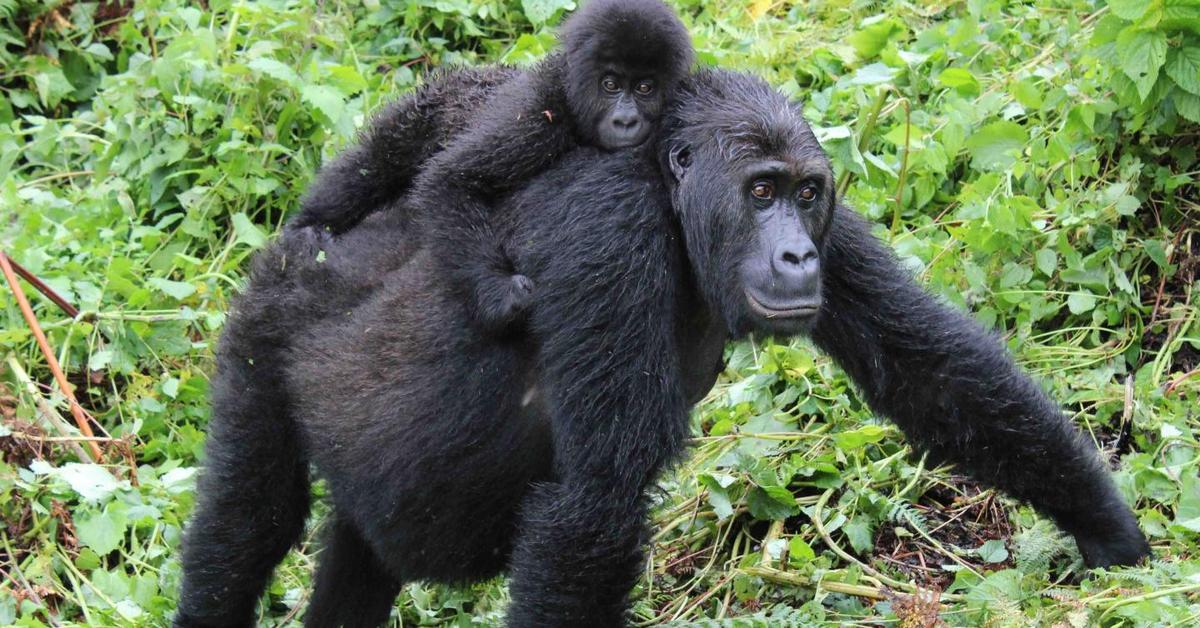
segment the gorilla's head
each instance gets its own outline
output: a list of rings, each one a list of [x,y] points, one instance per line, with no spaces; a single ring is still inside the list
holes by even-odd
[[[673,204],[681,223],[690,261],[707,302],[719,311],[735,337],[756,329],[767,333],[794,334],[810,330],[821,306],[821,252],[836,200],[831,165],[797,106],[759,79],[734,72],[704,69],[681,86],[664,120],[665,137],[661,149]]]
[[[688,32],[673,11],[659,0],[589,0],[566,20],[559,34],[566,59],[566,86],[568,106],[586,143],[610,150],[638,145],[647,140],[658,123],[668,97],[690,70],[694,57]]]

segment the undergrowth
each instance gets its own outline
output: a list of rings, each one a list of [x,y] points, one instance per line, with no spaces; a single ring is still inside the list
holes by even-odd
[[[870,413],[842,373],[804,342],[756,338],[728,348],[728,370],[697,412],[692,456],[661,483],[650,560],[633,598],[638,625],[758,626],[862,623],[903,625],[1193,625],[1200,622],[1199,327],[1196,289],[1200,263],[1200,0],[676,1],[704,62],[755,72],[800,101],[835,163],[847,201],[873,220],[920,280],[1003,335],[1009,347],[1110,458],[1121,488],[1151,538],[1157,558],[1148,567],[1087,573],[1070,541],[1032,511],[912,453],[897,429]],[[251,256],[286,220],[316,168],[350,140],[366,115],[440,65],[535,61],[554,46],[552,32],[569,0],[277,0],[246,2],[0,0],[0,247],[81,312],[71,315],[23,284],[74,393],[94,422],[95,439],[80,440],[62,394],[8,287],[0,291],[0,625],[163,625],[169,622],[179,579],[178,546],[202,455],[213,344]],[[396,603],[396,622],[406,625],[496,625],[507,601],[502,580],[465,589],[410,583]],[[320,507],[302,544],[281,566],[259,612],[263,626],[300,622],[323,518]]]

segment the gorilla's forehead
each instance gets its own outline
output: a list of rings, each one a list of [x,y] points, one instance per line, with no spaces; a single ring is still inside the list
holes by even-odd
[[[825,155],[798,106],[758,77],[737,72],[711,69],[699,71],[691,77],[675,99],[672,126],[677,134],[694,146],[714,145],[724,158],[733,161],[749,159],[770,158],[788,162],[828,162]]]

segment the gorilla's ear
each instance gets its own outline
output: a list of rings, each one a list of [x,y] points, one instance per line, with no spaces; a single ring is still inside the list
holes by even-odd
[[[682,144],[678,144],[671,146],[668,152],[668,160],[671,173],[677,183],[681,181],[691,164],[691,158],[690,147]]]

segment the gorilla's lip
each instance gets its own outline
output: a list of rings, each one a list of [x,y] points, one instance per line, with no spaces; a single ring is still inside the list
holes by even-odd
[[[750,290],[745,290],[747,301],[752,311],[765,318],[772,319],[812,317],[818,312],[820,303],[819,299],[799,300],[787,303],[768,303],[756,295]]]

